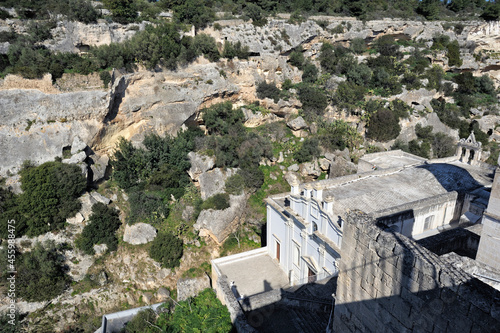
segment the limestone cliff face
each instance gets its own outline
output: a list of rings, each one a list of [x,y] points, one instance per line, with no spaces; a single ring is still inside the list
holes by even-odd
[[[51,30],[53,38],[43,43],[48,49],[61,52],[75,52],[86,51],[89,46],[96,46],[107,45],[111,43],[119,43],[132,37],[137,31],[144,30],[147,22],[137,23],[133,23],[125,25],[117,23],[109,23],[104,20],[99,20],[99,22],[94,24],[85,24],[80,22],[68,21],[58,21],[57,26]],[[0,31],[6,31],[13,30],[18,33],[25,33],[27,26],[25,21],[14,19],[9,19],[5,20],[0,20]],[[9,42],[0,43],[0,53],[7,53]]]
[[[88,80],[87,88],[72,84],[66,87],[61,80],[59,87],[51,85],[50,77],[37,81],[8,77],[0,83],[0,156],[7,156],[0,160],[0,176],[5,176],[10,172],[15,173],[24,160],[31,160],[40,163],[62,156],[62,148],[70,146],[77,134],[94,152],[108,154],[115,148],[118,137],[122,136],[139,144],[146,133],[151,131],[161,134],[175,134],[186,122],[195,121],[200,109],[215,103],[230,99],[239,106],[255,100],[255,86],[259,81],[275,82],[279,85],[287,78],[300,83],[302,72],[287,63],[287,54],[299,45],[304,47],[306,57],[315,62],[323,40],[348,44],[354,38],[364,38],[367,42],[382,35],[396,35],[404,39],[431,40],[435,34],[447,34],[452,39],[457,39],[462,47],[463,67],[474,71],[477,75],[487,73],[494,78],[500,78],[498,60],[492,57],[476,60],[472,53],[476,44],[480,49],[494,49],[500,47],[497,43],[500,27],[498,23],[481,24],[465,22],[463,31],[458,35],[452,30],[445,30],[440,22],[409,22],[401,20],[386,20],[363,22],[350,18],[324,17],[313,17],[309,20],[298,24],[290,24],[286,19],[272,19],[265,27],[257,27],[239,20],[220,21],[222,29],[207,28],[204,32],[209,33],[221,44],[225,41],[238,42],[247,45],[255,56],[247,60],[222,60],[217,63],[210,63],[202,58],[196,63],[174,71],[154,72],[144,71],[123,75],[116,74],[110,90],[100,88],[96,85],[97,77]],[[60,22],[53,31],[54,39],[47,42],[47,46],[54,50],[75,52],[79,50],[77,45],[99,45],[122,41],[144,28],[144,24],[126,25],[101,23],[89,25],[73,22]],[[434,120],[416,119],[407,124],[403,124],[403,136],[408,139],[413,136],[413,128],[416,122],[428,123],[439,127]],[[419,96],[408,103],[426,105],[432,96]],[[0,21],[0,31],[9,26],[23,28],[14,20]],[[270,110],[279,117],[288,116],[280,110]],[[448,128],[447,133],[456,137]]]
[[[62,21],[58,22],[57,27],[51,30],[54,39],[46,41],[43,45],[52,50],[56,50],[62,52],[72,52],[85,51],[85,47],[107,45],[111,43],[119,43],[132,37],[137,31],[144,30],[145,26],[145,22],[139,23],[134,23],[126,25],[115,23],[110,23],[100,20],[97,24],[84,24],[80,22],[66,21]]]
[[[496,21],[489,22],[479,25],[472,27],[469,33],[467,39],[476,43],[476,50],[500,50],[500,22]]]
[[[41,163],[52,160],[56,157],[62,157],[63,147],[69,146],[77,135],[87,142],[95,135],[102,124],[102,121],[108,112],[109,100],[109,93],[102,91],[78,92],[55,94],[49,94],[33,89],[10,89],[8,90],[0,90],[0,154],[2,158],[0,164],[0,175],[5,176],[9,171],[13,173],[17,172],[20,165],[26,160],[30,160],[36,163]]]
[[[63,148],[70,146],[77,135],[93,150],[100,153],[109,153],[115,148],[118,138],[122,136],[139,144],[147,132],[174,135],[188,119],[194,116],[201,106],[208,103],[213,99],[220,99],[232,96],[239,92],[239,88],[232,80],[224,78],[216,64],[197,64],[176,72],[155,73],[143,71],[118,77],[109,91],[99,90],[64,92],[47,88],[43,80],[29,84],[24,80],[10,80],[11,84],[0,87],[0,156],[7,157],[0,160],[0,175],[5,176],[11,173],[16,173],[23,161],[30,160],[36,163],[42,163],[63,155]],[[15,89],[13,82],[40,89]]]
[[[112,150],[120,136],[139,144],[147,133],[152,131],[161,134],[175,135],[184,123],[196,114],[202,104],[212,99],[230,97],[238,93],[239,89],[231,80],[227,80],[220,72],[215,63],[194,65],[175,72],[152,73],[146,71],[125,75],[116,79],[112,89],[112,97],[109,113],[99,134],[90,145],[98,150]]]

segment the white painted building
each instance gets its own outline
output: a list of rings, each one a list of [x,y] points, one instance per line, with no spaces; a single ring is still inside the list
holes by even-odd
[[[332,213],[332,203],[330,199],[323,201],[322,187],[312,188],[311,184],[306,184],[303,191],[300,190],[299,183],[295,183],[289,196],[274,196],[267,199],[267,218],[268,224],[267,231],[268,253],[278,261],[283,270],[287,273],[291,285],[306,283],[329,276],[336,275],[338,271],[335,263],[340,257],[340,247],[342,236],[342,222],[334,217]]]
[[[478,191],[491,184],[491,170],[461,162],[457,158],[429,161],[403,152],[388,152],[367,155],[365,159],[382,159],[387,164],[382,168],[376,167],[367,172],[303,184],[291,183],[291,192],[272,196],[267,199],[267,254],[275,259],[288,277],[291,285],[299,284],[337,274],[336,262],[341,256],[342,226],[347,214],[352,211],[359,211],[367,214],[389,226],[392,230],[416,239],[427,237],[457,225],[462,221],[477,222],[481,216],[476,216],[477,212],[482,212],[476,200]]]
[[[494,169],[480,166],[475,162],[463,163],[460,156],[437,160],[428,160],[399,151],[391,151],[366,155],[359,162],[360,173],[308,183],[291,182],[291,192],[267,197],[267,246],[257,251],[212,260],[214,281],[223,274],[240,286],[246,295],[264,292],[269,285],[274,289],[298,285],[336,275],[338,271],[336,262],[340,259],[344,220],[351,211],[363,212],[397,232],[415,239],[425,238],[463,223],[478,223],[487,204],[488,190],[492,183],[491,174]],[[259,270],[259,262],[266,262],[267,268]]]

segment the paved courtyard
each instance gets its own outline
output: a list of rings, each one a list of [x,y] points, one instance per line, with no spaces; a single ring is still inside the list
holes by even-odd
[[[285,273],[280,268],[277,262],[265,253],[261,253],[243,257],[231,261],[222,263],[217,265],[221,272],[228,277],[228,281],[233,281],[240,296],[249,296],[276,289],[283,288],[288,286],[288,279]]]

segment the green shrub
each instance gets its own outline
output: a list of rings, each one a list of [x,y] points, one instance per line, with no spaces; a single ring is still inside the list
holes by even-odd
[[[430,152],[431,146],[429,142],[425,140],[421,141],[415,140],[411,140],[408,145],[409,149],[409,152],[418,156],[420,156],[424,158],[430,158]]]
[[[281,91],[277,88],[275,82],[267,84],[264,80],[257,85],[256,91],[258,99],[263,99],[268,98],[273,99],[275,103],[279,100],[281,93]]]
[[[240,59],[248,59],[249,55],[249,47],[247,46],[242,46],[242,45],[240,41],[238,41],[234,44],[228,41],[225,41],[224,44],[223,52],[222,56],[225,58],[231,59],[236,57]]]
[[[241,174],[245,176],[244,177],[245,187],[248,189],[257,189],[261,187],[263,185],[264,181],[264,175],[263,171],[259,168],[257,164],[252,164],[254,165],[250,165],[244,166],[241,170]]]
[[[372,70],[365,64],[360,64],[358,65],[356,64],[349,69],[346,74],[348,81],[353,83],[358,86],[362,86],[367,84],[367,83],[371,81],[372,75]]]
[[[433,37],[433,43],[431,48],[437,50],[445,50],[447,46],[450,42],[450,37],[446,35],[441,34]]]
[[[317,79],[318,74],[318,70],[315,65],[311,63],[307,63],[304,67],[303,71],[302,80],[303,82],[308,83],[314,83]]]
[[[293,155],[295,160],[300,163],[308,162],[312,160],[314,158],[319,156],[320,152],[319,146],[319,142],[317,138],[306,138],[298,150]]]
[[[72,164],[64,164],[60,162],[47,162],[37,167],[27,165],[21,171],[21,188],[23,192],[16,200],[19,212],[27,223],[27,227],[26,234],[30,236],[37,236],[49,231],[61,229],[64,225],[67,218],[74,216],[80,208],[81,204],[78,198],[86,188],[87,182],[79,167]]]
[[[142,310],[135,315],[131,320],[127,322],[124,331],[126,333],[144,333],[148,332],[152,327],[151,325],[155,322],[158,316],[154,310],[150,308]]]
[[[160,263],[162,267],[172,269],[180,265],[180,259],[183,253],[183,241],[175,236],[169,233],[159,233],[153,241],[151,246],[149,252],[150,257]]]
[[[135,21],[138,15],[137,10],[136,4],[134,0],[103,0],[103,3],[106,8],[110,10],[112,14],[113,20],[119,23],[129,23]]]
[[[447,45],[447,49],[448,65],[450,66],[454,66],[459,67],[461,66],[463,62],[461,58],[460,57],[460,51],[458,43],[459,42],[455,40]]]
[[[366,50],[366,44],[364,39],[362,38],[353,38],[351,42],[350,48],[353,52],[357,54],[361,54],[365,52]]]
[[[176,19],[180,22],[194,25],[196,29],[205,28],[209,23],[214,21],[215,17],[215,12],[211,7],[207,6],[207,2],[202,0],[187,0],[185,1],[164,1],[167,3],[173,3],[172,9],[174,10],[174,15]]]
[[[306,115],[310,119],[314,118],[317,116],[321,116],[328,104],[327,97],[323,90],[322,90],[310,85],[303,85],[299,87],[298,96],[302,104],[303,109]]]
[[[198,34],[194,37],[193,44],[193,48],[199,53],[205,55],[208,60],[212,62],[218,61],[220,57],[220,53],[219,52],[214,38],[206,34]]]
[[[428,80],[427,88],[429,89],[433,89],[440,90],[441,86],[441,83],[444,76],[444,72],[441,66],[435,65],[428,69],[425,73],[425,76]]]
[[[236,173],[227,179],[225,185],[225,191],[229,194],[239,195],[243,192],[245,185],[245,179],[240,173]]]
[[[337,150],[343,150],[347,147],[351,151],[358,148],[363,142],[363,138],[357,131],[357,130],[348,123],[342,120],[336,120],[332,123],[320,122],[318,132],[319,139],[321,146],[330,151]]]
[[[158,224],[169,216],[169,206],[163,202],[162,198],[152,193],[144,192],[134,192],[129,195],[130,213],[127,218],[127,222],[131,224],[142,222],[153,224]]]
[[[110,75],[109,71],[104,71],[100,73],[100,79],[102,80],[105,87],[108,88],[108,85],[111,81],[111,73]]]
[[[353,113],[363,104],[364,100],[364,96],[366,91],[366,87],[361,85],[356,84],[351,81],[347,81],[339,84],[337,89],[333,98],[334,103],[340,108]]]
[[[412,110],[410,106],[409,106],[403,101],[399,99],[394,99],[396,100],[391,101],[389,108],[393,111],[394,115],[399,119],[403,119],[408,118]]]
[[[0,9],[0,18],[1,20],[5,20],[11,18],[10,14],[6,11],[2,9]]]
[[[245,15],[252,20],[252,24],[256,26],[262,26],[266,24],[267,20],[264,12],[261,7],[255,4],[251,3],[247,3],[247,4],[244,10]]]
[[[93,246],[97,244],[106,244],[109,251],[115,251],[118,244],[118,240],[116,236],[116,232],[121,224],[119,217],[119,213],[116,209],[109,207],[102,203],[98,202],[92,206],[92,213],[89,218],[89,222],[85,227],[80,235],[75,242],[76,246],[87,254],[95,254]]]
[[[454,139],[450,136],[444,133],[440,132],[435,134],[432,140],[432,149],[434,157],[441,158],[453,156],[455,153],[456,147]]]
[[[190,128],[188,130],[179,132],[176,138],[168,136],[163,138],[154,134],[146,135],[143,141],[144,148],[135,148],[130,141],[121,138],[118,143],[118,146],[111,161],[113,168],[113,178],[121,188],[131,192],[137,189],[142,189],[147,188],[157,191],[164,191],[164,195],[169,197],[173,194],[178,197],[182,195],[182,188],[189,183],[189,178],[185,172],[190,168],[190,164],[187,154],[194,149],[194,142],[196,137],[201,136],[203,132],[198,128]]]
[[[291,65],[296,67],[300,69],[302,69],[305,62],[305,59],[303,54],[303,50],[301,46],[298,47],[298,48],[291,52],[289,56],[289,60]]]
[[[212,105],[211,107],[203,109],[199,112],[203,113],[203,118],[205,125],[207,129],[210,134],[219,134],[223,135],[229,133],[230,129],[234,130],[235,128],[239,131],[243,130],[244,113],[239,109],[233,110],[232,102],[225,102]]]
[[[52,243],[47,243],[43,244],[37,243],[30,252],[26,252],[18,256],[16,260],[17,277],[16,278],[16,289],[18,296],[29,302],[37,302],[50,300],[61,294],[68,286],[70,279],[65,273],[64,262],[64,258],[60,250]]]
[[[396,138],[399,134],[401,130],[398,119],[391,110],[385,108],[381,108],[373,115],[371,117],[368,123],[366,137],[379,141],[385,142]]]
[[[401,55],[399,51],[399,45],[396,44],[392,36],[382,36],[374,41],[373,46],[373,48],[383,56],[394,57],[400,57]]]
[[[220,193],[212,196],[206,199],[201,206],[202,210],[214,209],[215,210],[223,210],[230,207],[229,200],[229,195],[225,193]]]
[[[166,329],[168,325],[168,331],[177,333],[186,332],[227,333],[232,331],[232,325],[230,316],[227,309],[217,298],[213,290],[206,289],[197,296],[188,300],[179,302],[175,309],[173,315],[166,313],[160,315],[160,319],[165,318],[170,318],[167,320],[159,321],[160,326]]]

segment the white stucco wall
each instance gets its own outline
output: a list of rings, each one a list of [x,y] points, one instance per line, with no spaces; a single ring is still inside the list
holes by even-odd
[[[322,209],[321,204],[313,200],[302,198],[296,202],[292,202],[292,206],[298,211],[301,218],[298,218],[292,214],[282,212],[272,205],[267,204],[267,226],[268,252],[271,257],[277,259],[277,242],[280,242],[280,257],[279,264],[289,277],[292,284],[307,283],[309,268],[320,278],[337,273],[335,262],[341,255],[314,234],[314,222],[317,226],[317,231],[324,235],[332,235],[331,240],[338,244],[337,248],[340,248],[341,238],[341,230]],[[299,249],[300,255],[297,263],[296,247]]]

